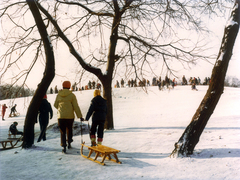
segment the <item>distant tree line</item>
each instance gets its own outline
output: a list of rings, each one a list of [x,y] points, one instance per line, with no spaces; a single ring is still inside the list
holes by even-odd
[[[13,86],[10,84],[3,84],[5,85],[0,85],[0,100],[7,99],[22,97],[32,96],[34,94],[34,90],[33,90],[29,88],[24,88],[23,86],[19,86],[17,85]]]
[[[238,78],[230,76],[231,77],[227,76],[225,79],[224,86],[229,87],[240,87],[240,80]]]

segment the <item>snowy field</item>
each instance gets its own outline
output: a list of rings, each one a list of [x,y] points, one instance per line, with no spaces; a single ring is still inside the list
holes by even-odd
[[[224,92],[195,149],[194,153],[191,157],[181,158],[170,158],[169,156],[174,148],[174,143],[177,142],[194,114],[206,92],[208,86],[196,86],[200,91],[192,91],[190,86],[178,86],[173,90],[159,91],[157,87],[148,87],[148,95],[139,88],[129,88],[113,89],[114,126],[115,130],[105,131],[103,144],[110,147],[121,150],[118,156],[122,164],[119,164],[105,160],[106,166],[103,166],[81,157],[80,152],[80,143],[82,138],[88,146],[90,142],[88,134],[81,135],[79,134],[73,137],[72,149],[67,150],[67,154],[62,154],[60,144],[60,133],[53,131],[50,127],[47,131],[47,141],[37,143],[35,137],[35,147],[26,150],[18,148],[2,151],[0,151],[0,180],[7,180],[94,180],[98,179],[111,180],[121,179],[146,180],[153,180],[157,179],[170,180],[224,180],[222,179],[235,180],[240,179],[240,88],[225,88]],[[7,118],[10,108],[7,109],[5,121],[0,121],[0,139],[7,139],[8,127],[15,121],[19,122],[18,130],[23,130],[24,120],[30,98],[20,98],[13,100],[8,100],[0,101],[0,105],[6,103],[8,107],[13,104],[17,104],[17,109],[22,115],[16,118]],[[93,96],[93,90],[75,92],[82,112],[85,116]],[[48,99],[51,103],[54,111],[54,115],[49,125],[55,124],[57,121],[56,110],[53,105],[56,95],[48,95]],[[36,135],[39,131],[39,124],[35,124],[35,129]],[[87,154],[87,149],[83,152]]]

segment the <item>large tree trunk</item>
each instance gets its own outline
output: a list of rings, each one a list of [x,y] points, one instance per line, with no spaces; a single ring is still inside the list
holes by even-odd
[[[31,147],[34,143],[34,125],[36,121],[40,104],[47,90],[55,75],[55,64],[53,50],[46,28],[39,11],[35,1],[31,0],[27,0],[27,3],[32,13],[36,23],[43,42],[45,51],[46,59],[46,65],[43,78],[38,87],[30,103],[27,113],[24,126],[23,147],[23,148],[27,148]]]
[[[225,28],[224,36],[223,37],[221,46],[215,65],[213,69],[211,78],[211,82],[207,91],[207,92],[200,105],[193,117],[190,123],[187,127],[177,143],[175,143],[175,148],[170,156],[180,156],[178,155],[186,156],[192,154],[195,147],[199,141],[199,139],[205,127],[217,104],[223,92],[224,86],[224,81],[226,74],[229,62],[231,58],[232,54],[232,50],[238,33],[239,27],[239,16],[240,12],[239,10],[240,0],[237,0],[228,23]]]
[[[113,116],[113,111],[112,94],[112,88],[111,83],[112,81],[105,80],[104,82],[103,80],[103,96],[107,101],[107,115],[105,123],[105,129],[110,129],[108,130],[114,129]]]

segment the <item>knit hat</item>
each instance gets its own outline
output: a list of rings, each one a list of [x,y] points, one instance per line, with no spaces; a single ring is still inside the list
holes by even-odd
[[[13,124],[18,125],[18,122],[14,122]]]
[[[64,87],[62,88],[70,89],[71,85],[70,81],[64,81],[62,85]]]
[[[43,98],[43,99],[47,99],[47,95],[45,94]]]
[[[99,96],[100,96],[101,92],[100,94],[100,90],[95,90],[94,93],[94,97]]]

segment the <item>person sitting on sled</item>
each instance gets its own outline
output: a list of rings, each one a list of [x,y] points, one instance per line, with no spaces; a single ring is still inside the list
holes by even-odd
[[[96,129],[97,131],[98,140],[97,138],[98,144],[102,144],[103,138],[104,125],[107,113],[107,101],[103,98],[102,98],[100,94],[100,90],[95,90],[94,93],[94,97],[91,101],[91,104],[88,111],[85,119],[86,119],[87,122],[92,115],[92,125],[90,131],[90,135],[92,146],[96,146]]]
[[[12,117],[12,113],[14,117],[15,116],[15,112],[17,112],[16,109],[17,104],[15,104],[11,109],[11,111],[9,117]]]
[[[10,124],[9,131],[14,135],[23,135],[23,132],[17,130],[17,128],[18,122],[14,122],[11,126]]]

